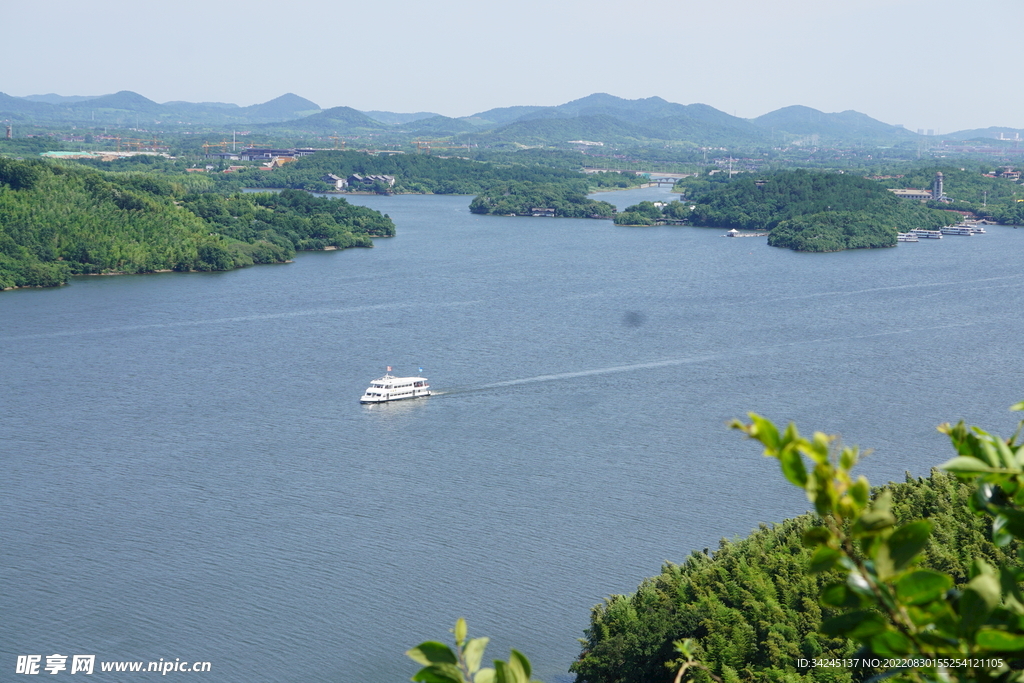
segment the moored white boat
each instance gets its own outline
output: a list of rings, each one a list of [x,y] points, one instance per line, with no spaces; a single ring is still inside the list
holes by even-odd
[[[395,377],[390,374],[391,368],[387,367],[388,373],[380,378],[373,380],[360,399],[360,403],[379,403],[423,397],[431,395],[430,387],[427,379],[423,377]]]
[[[901,233],[897,232],[897,242],[919,242],[918,236],[912,233]]]
[[[914,229],[910,231],[910,232],[920,238],[942,239],[942,233],[937,230]]]
[[[973,230],[969,227],[962,225],[955,225],[953,226],[946,226],[941,229],[941,233],[944,235],[953,235],[970,236],[973,234]]]

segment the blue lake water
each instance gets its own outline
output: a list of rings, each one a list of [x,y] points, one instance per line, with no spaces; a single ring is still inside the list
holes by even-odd
[[[591,607],[610,594],[628,592],[662,565],[808,508],[759,450],[724,425],[752,410],[875,449],[862,468],[874,483],[922,474],[951,455],[935,425],[960,418],[1006,433],[1016,424],[1006,407],[1024,397],[1024,229],[993,226],[986,235],[919,242],[883,250],[808,255],[767,247],[764,238],[729,239],[713,228],[617,228],[608,221],[483,217],[468,213],[469,197],[367,196],[350,200],[390,213],[399,232],[370,250],[300,254],[293,263],[221,273],[78,278],[67,288],[0,293],[0,459],[0,545],[0,680],[9,680],[17,654],[95,654],[98,661],[177,659],[212,662],[211,681],[352,681],[386,683],[407,680],[416,667],[401,653],[422,640],[444,638],[456,617],[466,616],[472,632],[493,637],[489,655],[505,657],[511,645],[529,655],[541,680],[565,682]],[[397,374],[426,374],[438,396],[390,405],[361,406],[358,396],[390,364]],[[600,195],[621,206],[669,194],[650,189]]]

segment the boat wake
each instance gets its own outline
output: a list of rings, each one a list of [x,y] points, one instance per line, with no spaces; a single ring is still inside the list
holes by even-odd
[[[832,342],[911,334],[916,334],[923,331],[978,326],[976,321],[894,330],[882,332],[826,338],[804,339],[772,345],[747,348],[733,348],[717,353],[696,355],[687,357],[605,367],[578,371],[548,374],[524,378],[500,381],[474,387],[456,388],[433,392],[434,396],[458,394],[479,391],[484,391],[527,384],[558,381],[593,376],[629,372],[725,360],[734,360],[740,356],[755,356],[779,351],[788,348],[806,345],[820,345]]]
[[[863,294],[868,294],[885,291],[923,289],[927,291],[938,288],[959,287],[981,283],[987,283],[1005,280],[1019,280],[1023,275],[1010,275],[1006,276],[995,276],[963,281],[915,283],[861,289],[857,290],[841,290],[820,292],[790,296],[777,297],[775,301],[780,301],[829,297],[852,296]],[[1015,286],[1015,283],[1008,283],[1004,286]]]

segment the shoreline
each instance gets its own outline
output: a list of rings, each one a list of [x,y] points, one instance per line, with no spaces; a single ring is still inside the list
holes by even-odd
[[[74,278],[85,277],[137,276],[173,273],[191,274],[198,273],[225,273],[250,267],[282,265],[294,263],[296,259],[286,259],[288,260],[269,263],[256,263],[251,265],[239,266],[224,270],[185,270],[179,271],[172,269],[161,269],[138,272],[112,271],[93,273],[82,273],[72,274],[66,282],[54,285],[25,285],[0,288],[0,292],[27,289],[54,289],[69,286]],[[330,245],[321,249],[313,249],[297,250],[295,254],[337,251],[345,251],[345,249]],[[351,249],[364,248],[373,248],[372,244],[367,247],[347,247]]]

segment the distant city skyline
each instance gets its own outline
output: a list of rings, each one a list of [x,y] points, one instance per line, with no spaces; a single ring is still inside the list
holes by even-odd
[[[383,13],[377,5],[348,1],[331,5],[296,0],[284,7],[261,0],[251,2],[182,0],[174,6],[140,10],[124,0],[96,0],[89,4],[57,0],[43,6],[27,4],[4,9],[11,30],[0,47],[0,91],[16,96],[47,94],[98,96],[128,89],[155,101],[217,101],[249,106],[291,92],[327,108],[339,106],[406,113],[429,111],[457,118],[498,107],[525,105],[554,106],[600,91],[631,100],[654,96],[682,104],[702,103],[736,116],[750,119],[786,106],[803,105],[830,113],[852,109],[889,124],[939,133],[993,126],[1024,128],[1024,98],[1015,33],[1024,22],[1024,4],[1018,0],[980,0],[970,5],[952,0],[850,0],[840,4],[812,0],[719,0],[713,5],[693,0],[628,8],[608,0],[525,0],[505,8],[458,0],[428,4],[394,0]]]

